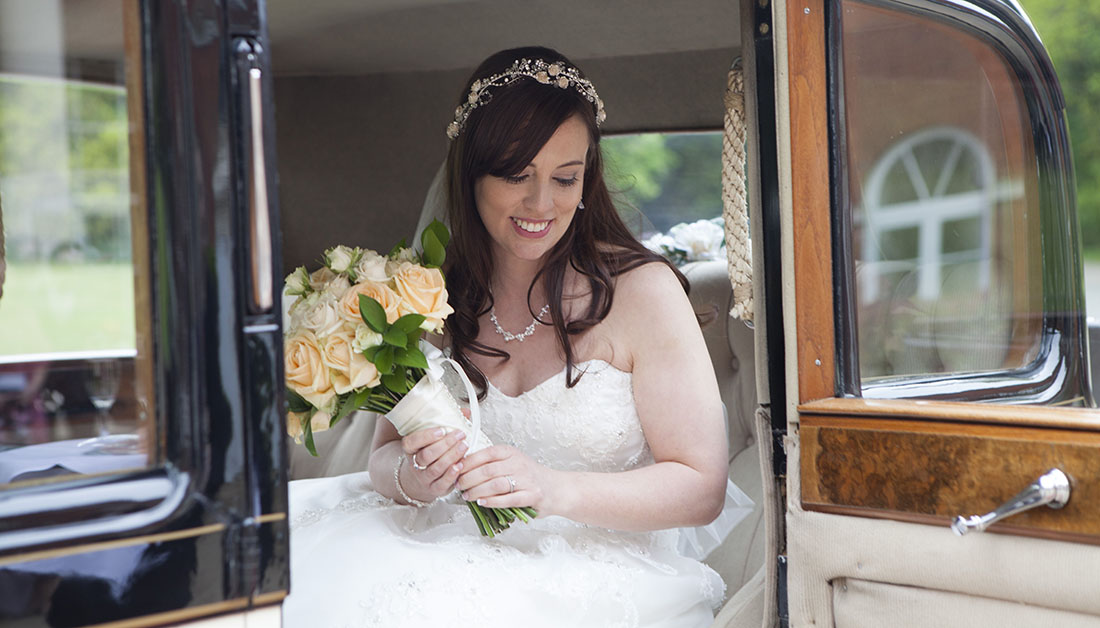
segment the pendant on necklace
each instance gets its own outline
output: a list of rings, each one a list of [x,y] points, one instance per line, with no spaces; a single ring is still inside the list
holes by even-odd
[[[546,315],[549,310],[549,304],[546,304],[522,333],[514,334],[503,329],[498,320],[495,313],[495,305],[490,311],[490,320],[493,324],[496,332],[502,336],[505,342],[509,342],[515,340],[522,342],[533,334],[540,319]]]

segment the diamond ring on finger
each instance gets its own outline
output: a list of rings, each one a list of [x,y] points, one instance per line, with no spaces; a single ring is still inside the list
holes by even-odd
[[[414,453],[411,460],[413,467],[417,470],[426,470],[428,466],[419,464],[418,459],[417,461],[416,453]]]
[[[515,492],[516,488],[516,483],[514,479],[510,476],[506,476],[506,478],[510,484],[510,488],[509,493]]]

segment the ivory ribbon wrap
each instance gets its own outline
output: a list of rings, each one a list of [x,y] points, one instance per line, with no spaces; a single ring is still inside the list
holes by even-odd
[[[444,356],[440,350],[423,341],[420,346],[430,367],[425,375],[385,416],[403,437],[417,430],[444,427],[447,431],[460,430],[466,434],[468,446],[467,455],[491,445],[490,441],[480,430],[480,413],[475,389],[457,362]],[[466,419],[454,397],[443,381],[444,367],[447,362],[453,366],[465,386],[470,410],[470,420]]]

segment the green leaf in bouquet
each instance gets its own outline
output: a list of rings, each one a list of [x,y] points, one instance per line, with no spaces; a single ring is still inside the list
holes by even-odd
[[[426,320],[424,316],[416,313],[411,313],[401,317],[394,322],[391,329],[396,328],[406,334],[411,334],[420,328],[420,325]]]
[[[391,249],[387,256],[387,257],[394,258],[402,249],[407,248],[407,244],[405,239],[403,238]]]
[[[408,367],[418,368],[428,370],[428,364],[424,355],[416,346],[405,349],[400,349],[395,351],[395,363]]]
[[[425,232],[431,232],[444,248],[449,244],[450,236],[448,229],[442,222],[437,219],[435,219],[426,227]],[[423,233],[422,235],[422,245],[423,243]]]
[[[434,232],[430,230],[425,230],[422,236],[422,242],[424,249],[423,261],[425,266],[430,267],[441,267],[445,259],[445,247]]]
[[[408,341],[407,334],[399,329],[391,326],[383,335],[383,339],[385,343],[394,347],[404,348]]]
[[[407,393],[409,389],[406,377],[406,372],[404,366],[397,366],[393,373],[387,374],[381,377],[382,384],[387,388],[396,393],[402,394]]]
[[[378,345],[366,348],[362,353],[367,360],[374,363],[378,352],[382,347],[384,345]]]
[[[329,428],[335,426],[338,422],[357,409],[359,405],[357,402],[358,395],[354,392],[346,395],[339,404],[338,410],[333,416],[330,421]]]
[[[314,441],[312,427],[311,423],[314,412],[308,412],[302,419],[302,427],[304,434],[304,443],[307,450],[312,456],[317,457],[318,455]]]
[[[371,297],[360,294],[359,299],[361,317],[366,324],[377,333],[384,333],[387,326],[387,317],[384,309],[376,300]]]
[[[300,413],[309,412],[313,406],[300,395],[288,387],[286,391],[287,408],[289,412],[296,413]]]
[[[380,373],[385,374],[392,372],[394,361],[394,347],[386,345],[380,348],[375,357],[374,363]]]

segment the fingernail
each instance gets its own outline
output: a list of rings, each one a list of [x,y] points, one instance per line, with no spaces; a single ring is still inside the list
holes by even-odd
[[[435,431],[435,435],[437,438],[442,437],[446,434],[446,432],[444,428],[440,428]]]
[[[476,503],[480,506],[484,506],[485,504],[485,500],[483,499],[478,499]]]
[[[467,501],[469,501],[468,498],[468,492],[463,492],[462,494],[462,498]]]
[[[458,449],[459,453],[463,453],[467,450],[468,446],[464,443],[462,443],[458,445]]]
[[[461,440],[466,438],[466,433],[462,431],[458,431],[458,434],[456,438],[457,440]]]
[[[462,468],[462,463],[460,462],[456,463],[453,467],[454,471],[457,472],[461,470]]]

